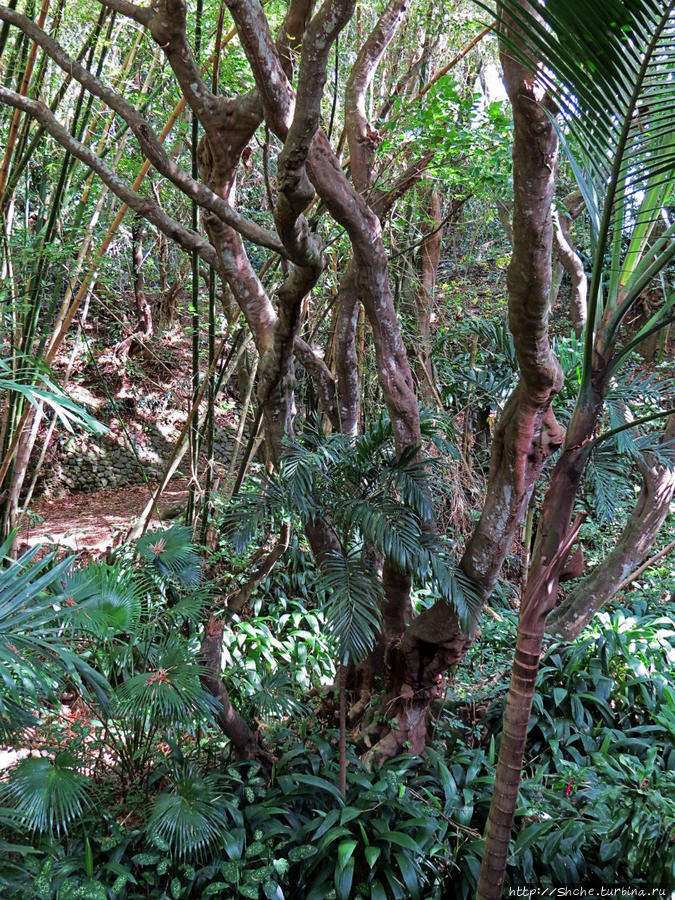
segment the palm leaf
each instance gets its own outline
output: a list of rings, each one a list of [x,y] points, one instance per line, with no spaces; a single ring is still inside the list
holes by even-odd
[[[203,689],[199,679],[205,670],[188,657],[182,644],[169,639],[152,654],[153,670],[135,675],[125,681],[117,690],[120,715],[150,722],[157,726],[164,726],[193,728],[195,717],[210,719],[217,708],[217,701]]]
[[[0,359],[0,391],[8,391],[20,394],[33,406],[43,403],[50,407],[61,423],[71,433],[76,426],[92,433],[100,435],[108,433],[109,429],[90,415],[84,407],[74,401],[57,385],[51,372],[44,364],[29,357],[21,357],[20,366],[16,367],[17,357],[9,359]]]
[[[327,627],[337,644],[338,658],[345,663],[349,659],[358,662],[364,659],[373,646],[380,627],[380,611],[381,585],[373,573],[366,569],[360,555],[345,556],[338,553],[324,555],[321,561],[321,587],[325,590],[328,599],[325,609]]]
[[[504,37],[510,48],[533,71],[555,99],[564,123],[559,131],[587,205],[592,227],[594,262],[588,300],[589,311],[584,360],[584,384],[590,379],[595,324],[603,307],[612,308],[605,334],[611,341],[625,314],[644,288],[675,254],[675,224],[655,241],[651,239],[662,208],[672,193],[675,162],[675,39],[675,0],[554,0],[533,6],[514,0],[502,0],[495,13],[508,32]],[[624,239],[627,235],[629,244],[626,252]]]
[[[29,831],[60,833],[67,830],[67,826],[82,813],[91,801],[90,787],[87,778],[75,770],[76,761],[68,754],[60,752],[53,761],[46,758],[30,758],[23,760],[12,770],[9,781],[0,787],[0,797],[13,808],[18,822]]]
[[[452,606],[465,633],[469,633],[480,611],[482,604],[482,598],[474,583],[456,562],[441,535],[424,533],[421,542],[426,554],[424,564],[420,565],[419,572],[420,577],[429,578],[445,601]]]
[[[334,513],[336,524],[351,531],[358,531],[365,542],[393,561],[402,569],[408,571],[418,562],[421,529],[416,513],[393,498],[385,495],[363,500],[353,500],[345,499],[340,509],[336,509]]]
[[[213,777],[201,778],[190,769],[186,769],[179,777],[172,792],[160,794],[154,802],[152,812],[146,829],[151,838],[156,837],[168,843],[173,854],[180,859],[199,858],[208,850],[221,841],[228,826],[228,818],[222,807],[215,802],[219,792],[217,782]]]
[[[587,488],[590,492],[594,513],[599,525],[614,522],[619,505],[629,500],[632,494],[632,482],[629,458],[619,453],[614,441],[595,446],[590,456],[585,474]]]
[[[274,519],[288,510],[288,502],[281,480],[266,478],[251,478],[246,492],[233,499],[223,513],[220,522],[223,535],[232,545],[236,553],[243,553]]]
[[[0,733],[10,732],[26,723],[28,716],[27,707],[34,704],[39,696],[52,696],[58,683],[68,677],[79,683],[86,682],[103,698],[107,689],[106,681],[77,656],[65,643],[62,630],[68,621],[71,599],[61,586],[72,564],[72,557],[57,562],[54,554],[48,554],[40,559],[35,558],[40,548],[34,548],[0,571]],[[4,558],[13,540],[12,534],[0,548],[0,560]]]
[[[151,564],[160,575],[172,575],[183,587],[191,587],[198,584],[201,577],[200,560],[192,540],[192,531],[188,526],[174,525],[169,528],[147,532],[136,543],[136,552],[140,558]]]
[[[276,671],[266,671],[261,674],[257,690],[246,700],[256,716],[261,715],[287,716],[300,714],[305,710],[305,706],[296,696],[297,686],[287,671],[280,669]]]
[[[133,631],[137,627],[142,611],[142,589],[134,578],[134,573],[118,564],[112,565],[102,562],[93,562],[84,567],[71,570],[62,582],[62,590],[67,597],[69,622],[75,628],[82,631],[92,631],[101,636]]]

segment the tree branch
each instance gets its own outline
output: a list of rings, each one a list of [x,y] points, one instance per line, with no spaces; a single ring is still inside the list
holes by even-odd
[[[675,471],[653,461],[649,464],[641,463],[642,487],[634,508],[615,546],[602,562],[589,573],[549,616],[547,631],[570,641],[575,639],[604,603],[617,593],[632,577],[649,552],[669,511],[671,502],[675,494]],[[665,440],[675,440],[675,416],[670,419],[664,435]]]
[[[243,218],[221,198],[206,186],[197,182],[172,161],[163,149],[152,129],[142,115],[113,90],[103,84],[99,79],[66,53],[63,48],[27,17],[4,6],[0,6],[0,19],[16,26],[44,49],[63,71],[71,75],[91,93],[101,99],[126,122],[139,142],[141,149],[157,170],[200,206],[212,212],[229,225],[255,243],[284,255],[284,247],[275,235]]]
[[[140,7],[126,0],[98,0],[101,4],[147,27],[153,14],[152,7]]]
[[[64,148],[95,172],[116,196],[186,250],[197,252],[204,261],[215,268],[219,265],[215,249],[197,233],[179,223],[163,211],[154,201],[135,192],[91,150],[79,142],[66,130],[45,105],[8,89],[0,85],[0,101],[30,114]]]
[[[378,65],[404,17],[410,0],[391,0],[360,50],[347,82],[345,97],[345,124],[350,154],[352,179],[357,190],[364,195],[368,194],[372,181],[371,158],[376,145],[373,139],[373,130],[370,125],[366,113],[366,94]]]

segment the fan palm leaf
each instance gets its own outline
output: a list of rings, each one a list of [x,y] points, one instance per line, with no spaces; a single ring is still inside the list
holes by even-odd
[[[68,753],[59,753],[53,761],[47,758],[30,758],[20,761],[12,771],[9,781],[0,788],[1,798],[13,808],[16,821],[31,831],[58,833],[66,831],[68,824],[81,815],[90,802],[90,789],[87,778],[75,770],[76,761]]]
[[[69,619],[76,628],[83,631],[92,631],[101,636],[133,631],[138,624],[142,609],[142,593],[132,573],[118,565],[110,565],[103,562],[95,562],[81,568],[72,569],[62,583],[63,593],[67,595],[71,611]]]
[[[228,826],[228,818],[223,808],[215,803],[214,799],[219,792],[216,779],[212,777],[200,778],[192,769],[188,769],[177,778],[174,790],[170,793],[162,793],[156,798],[147,827],[148,834],[168,843],[173,854],[180,859],[198,858],[221,839]]]
[[[70,558],[57,562],[54,554],[48,554],[38,559],[39,548],[34,548],[0,571],[0,733],[10,732],[30,720],[27,710],[28,704],[34,704],[39,696],[51,696],[58,682],[66,677],[87,681],[103,698],[107,686],[105,680],[78,657],[64,642],[62,630],[69,617],[72,600],[61,584],[73,562]],[[0,548],[0,560],[8,553],[13,539],[12,534]]]
[[[152,722],[154,726],[176,726],[193,727],[196,716],[209,719],[217,708],[217,701],[205,691],[200,682],[200,677],[206,670],[187,658],[184,646],[168,639],[153,657],[153,670],[135,675],[125,681],[117,690],[120,715],[134,719]]]
[[[160,575],[171,575],[184,587],[197,586],[201,577],[200,561],[192,540],[192,531],[188,526],[175,525],[169,528],[148,532],[136,542],[136,551],[139,557],[152,565]]]

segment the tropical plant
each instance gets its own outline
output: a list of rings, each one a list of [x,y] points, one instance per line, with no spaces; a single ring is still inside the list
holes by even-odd
[[[497,898],[501,893],[519,781],[514,773],[520,769],[537,668],[526,662],[538,658],[547,614],[554,604],[560,573],[582,522],[569,526],[574,499],[591,450],[599,441],[594,437],[609,379],[635,344],[629,340],[617,350],[621,322],[642,291],[675,255],[671,225],[661,235],[655,231],[662,209],[674,189],[670,174],[675,156],[672,81],[670,77],[674,53],[672,5],[643,0],[632,5],[599,1],[590,9],[584,6],[583,19],[589,26],[578,30],[580,10],[573,4],[552,3],[535,11],[524,3],[504,3],[499,10],[505,33],[505,52],[525,61],[519,73],[534,72],[555,98],[566,125],[557,129],[567,149],[566,128],[574,137],[578,155],[569,155],[589,213],[594,261],[588,300],[589,309],[579,396],[542,510],[532,565],[522,601],[516,654],[478,895],[482,898]],[[669,298],[650,328],[669,321]],[[517,68],[504,61],[513,77]],[[537,65],[544,58],[550,70]]]
[[[0,548],[0,559],[6,562],[0,571],[0,732],[5,736],[13,735],[17,730],[33,721],[33,711],[39,711],[47,700],[53,700],[59,686],[70,680],[81,686],[86,683],[98,691],[101,698],[105,697],[106,681],[71,648],[63,632],[73,621],[72,601],[68,591],[63,589],[62,580],[72,563],[72,558],[58,560],[56,553],[39,556],[40,548],[32,548],[15,560],[5,559],[13,541],[12,534]]]

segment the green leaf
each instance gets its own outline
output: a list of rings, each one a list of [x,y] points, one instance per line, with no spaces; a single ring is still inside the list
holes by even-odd
[[[321,777],[302,773],[295,773],[293,779],[298,783],[307,785],[317,789],[331,794],[338,802],[342,807],[344,804],[344,800],[337,786],[331,782]]]
[[[375,865],[380,856],[382,848],[375,846],[369,846],[364,849],[364,854],[369,867],[372,869]]]
[[[288,852],[288,857],[291,862],[298,862],[309,858],[317,853],[317,847],[307,845],[294,847]]]
[[[13,807],[18,818],[27,830],[56,833],[64,832],[72,821],[79,817],[92,800],[89,780],[74,769],[70,758],[65,754],[60,754],[52,761],[46,758],[27,758],[18,763],[11,772],[9,782],[0,786],[0,796]]]
[[[556,706],[559,706],[568,695],[567,689],[559,687],[554,687],[553,692],[554,702]]]
[[[387,900],[387,895],[385,890],[382,884],[378,881],[371,882],[370,891],[370,896],[371,900]]]
[[[340,842],[338,846],[338,867],[339,869],[343,868],[351,858],[358,842],[353,839],[348,839]]]
[[[420,884],[414,867],[406,855],[402,853],[395,853],[394,856],[397,862],[407,889],[412,900],[417,900],[420,896]]]
[[[352,885],[354,873],[355,863],[354,859],[350,858],[344,867],[340,867],[335,871],[334,882],[338,900],[349,900],[349,897]]]
[[[226,896],[224,892],[232,890],[228,882],[219,881],[217,882],[213,882],[202,889],[201,894],[202,897],[218,896],[219,897]]]
[[[259,887],[256,885],[240,885],[238,889],[241,896],[255,900],[259,897]]]
[[[376,836],[377,840],[404,848],[419,853],[423,852],[418,844],[414,839],[404,832],[396,831],[385,831],[378,832]]]

